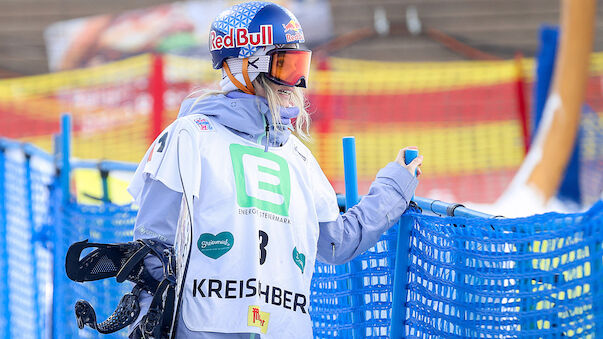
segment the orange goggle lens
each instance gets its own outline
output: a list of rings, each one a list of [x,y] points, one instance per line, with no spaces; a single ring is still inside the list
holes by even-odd
[[[271,55],[271,63],[269,73],[269,78],[275,82],[282,85],[304,87],[305,89],[310,68],[311,56],[311,51],[307,50],[287,49],[277,49],[268,54]]]

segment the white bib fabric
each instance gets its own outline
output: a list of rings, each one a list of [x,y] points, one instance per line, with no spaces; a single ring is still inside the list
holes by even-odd
[[[319,231],[318,222],[335,220],[339,212],[334,191],[309,151],[294,135],[281,147],[270,147],[269,151],[234,134],[204,115],[191,115],[177,120],[166,131],[162,147],[160,136],[146,157],[150,159],[142,171],[174,190],[181,191],[177,169],[176,142],[177,131],[184,129],[189,131],[198,147],[190,157],[191,165],[200,176],[195,181],[193,210],[194,218],[193,247],[184,289],[182,314],[185,324],[190,330],[231,333],[259,333],[264,338],[312,338],[312,326],[309,315],[310,285],[314,267]]]

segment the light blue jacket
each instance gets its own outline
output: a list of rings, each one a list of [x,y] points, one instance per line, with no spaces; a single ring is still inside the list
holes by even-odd
[[[320,232],[318,241],[317,260],[330,264],[341,264],[351,260],[374,245],[383,233],[393,226],[407,207],[418,183],[417,179],[398,163],[392,162],[379,171],[367,194],[361,199],[359,203],[332,221],[319,223]],[[282,130],[274,129],[266,99],[236,91],[223,95],[217,95],[206,98],[193,105],[195,99],[187,99],[181,105],[179,117],[199,113],[209,116],[215,121],[225,126],[237,135],[265,146],[268,133],[270,146],[280,146],[285,142],[291,133],[289,129]],[[173,191],[160,182],[147,177],[141,192],[139,209],[135,225],[134,239],[147,238],[160,238],[171,245],[174,240],[181,200],[181,193]],[[161,277],[161,268],[158,260],[150,259],[145,261],[146,265],[157,278]],[[289,109],[282,109],[281,116],[290,117],[296,114]],[[281,123],[290,128],[291,124],[289,118],[283,118]],[[266,133],[267,123],[270,132]],[[205,338],[196,335],[194,338]]]

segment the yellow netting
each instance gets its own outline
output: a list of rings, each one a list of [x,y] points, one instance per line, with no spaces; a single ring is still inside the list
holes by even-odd
[[[435,191],[456,200],[493,201],[508,183],[524,156],[516,82],[520,68],[524,78],[528,110],[534,62],[530,59],[523,59],[519,68],[516,60],[477,62],[410,63],[361,61],[332,58],[328,62],[329,70],[312,70],[308,91],[314,123],[312,128],[313,142],[309,144],[327,175],[338,191],[342,190],[342,161],[341,136],[356,135],[361,194],[365,192],[378,169],[395,158],[398,149],[406,145],[417,145],[425,157],[424,178],[418,193],[427,197]],[[0,81],[0,135],[33,142],[50,152],[52,145],[52,134],[58,133],[60,113],[69,112],[74,116],[73,155],[79,158],[107,159],[138,162],[149,145],[151,138],[152,97],[148,89],[153,67],[152,56],[145,55],[110,64],[81,70]],[[164,127],[174,119],[183,98],[198,89],[216,88],[220,73],[212,69],[209,61],[164,55],[164,78],[167,85],[164,97],[165,110],[162,123]],[[603,54],[593,54],[591,68],[592,78],[598,81],[603,69]],[[600,91],[596,91],[597,81],[589,85],[590,100],[600,106]]]
[[[514,81],[517,76],[517,66],[515,60],[503,61],[472,61],[450,62],[383,62],[355,60],[334,58],[330,60],[331,71],[312,72],[314,92],[330,91],[334,94],[379,93],[421,92],[465,87],[494,85]],[[532,77],[533,59],[524,59],[521,61],[525,79],[530,81]]]
[[[148,132],[150,99],[147,89],[147,80],[150,68],[150,57],[146,55],[98,67],[31,77],[12,79],[0,81],[0,114],[3,118],[2,135],[32,142],[48,151],[52,148],[52,135],[59,132],[59,118],[62,113],[72,113],[74,128],[73,151],[74,157],[134,161],[145,150],[144,140],[148,140],[147,136]]]

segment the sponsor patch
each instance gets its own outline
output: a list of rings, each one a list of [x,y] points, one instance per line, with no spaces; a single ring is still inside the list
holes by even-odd
[[[221,232],[220,234],[214,235],[210,233],[203,233],[199,238],[197,244],[199,250],[206,256],[213,259],[217,259],[222,256],[229,251],[232,247],[234,243],[234,239],[233,235],[229,232]]]
[[[208,119],[204,118],[196,118],[194,121],[202,131],[213,131],[214,129]]]
[[[302,42],[305,40],[300,24],[296,21],[292,19],[286,24],[282,24],[287,42],[298,41]]]
[[[258,306],[252,305],[248,309],[248,326],[258,327],[261,329],[261,333],[266,334],[269,320],[270,314],[266,312],[262,312]]]
[[[238,48],[250,45],[251,47],[266,46],[274,44],[273,29],[273,25],[260,25],[260,31],[256,33],[250,32],[245,28],[230,28],[228,34],[224,35],[217,35],[215,31],[210,31],[210,50],[212,51],[224,48]]]
[[[192,297],[197,298],[239,299],[244,298],[253,298],[263,303],[281,307],[294,312],[308,313],[307,307],[308,299],[304,294],[288,290],[284,288],[263,283],[255,278],[250,278],[246,280],[223,280],[203,278],[193,279],[192,286]]]
[[[236,193],[238,205],[243,209],[250,208],[256,208],[283,217],[289,217],[289,211],[291,191],[291,177],[287,161],[279,155],[270,152],[266,152],[262,149],[254,147],[235,144],[231,144],[229,148],[234,172]]]
[[[286,24],[282,24],[283,28],[285,32],[293,31],[296,32],[300,30],[301,30],[301,28],[300,24],[296,21],[292,19]]]
[[[292,254],[293,260],[297,266],[301,269],[302,274],[303,274],[305,265],[305,255],[302,253],[298,252],[297,248],[295,247]]]

